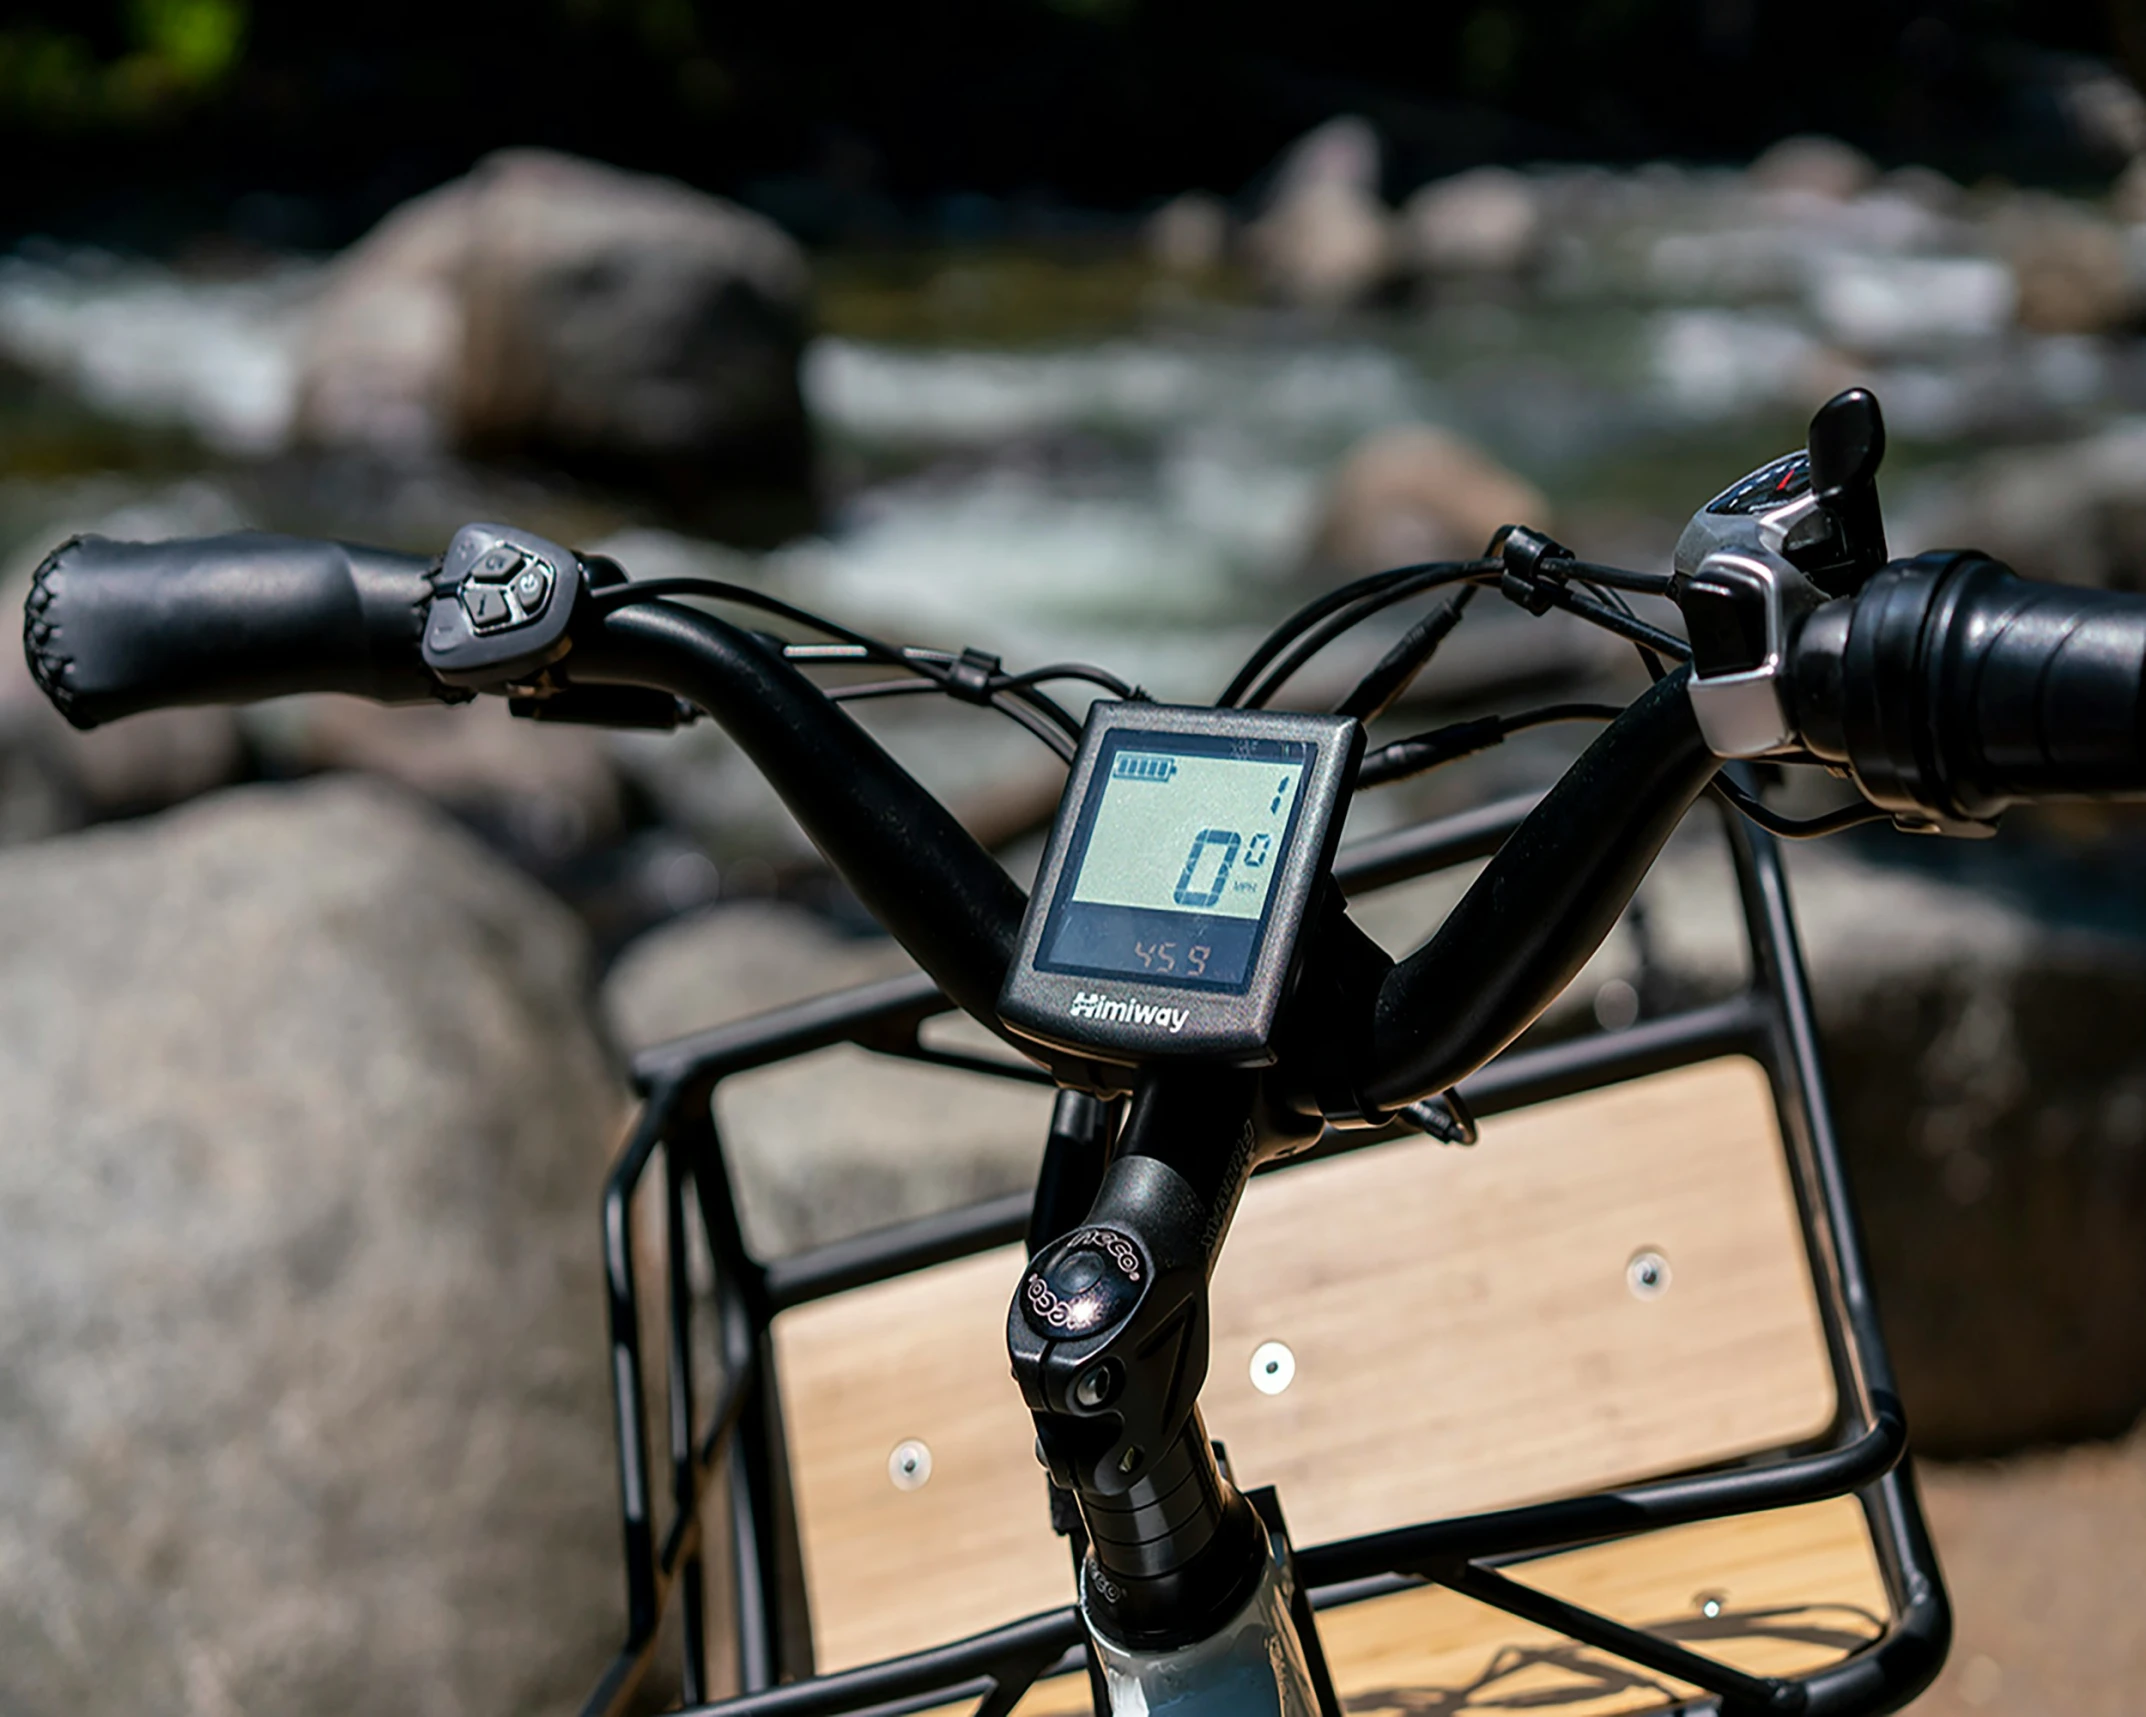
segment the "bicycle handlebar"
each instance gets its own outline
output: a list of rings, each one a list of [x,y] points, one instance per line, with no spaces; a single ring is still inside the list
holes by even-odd
[[[84,728],[169,705],[248,702],[303,691],[340,691],[384,702],[460,701],[471,694],[444,686],[425,670],[418,647],[435,563],[418,557],[325,541],[247,533],[189,541],[125,544],[90,535],[70,538],[37,567],[25,611],[25,650],[36,684],[73,725]]]
[[[1604,731],[1511,835],[1424,948],[1394,966],[1379,988],[1357,1096],[1370,1117],[1450,1089],[1506,1047],[1561,993],[1613,927],[1664,843],[1721,765],[1703,743],[1686,694],[1686,669],[1669,672]]]
[[[1868,798],[1906,820],[1971,829],[2019,798],[2146,792],[2146,598],[2034,584],[1979,556],[1950,554],[1897,564],[1808,616],[1790,646],[1783,676],[1801,738],[1818,757],[1847,765]],[[1663,842],[1719,766],[1700,734],[1679,668],[1611,724],[1503,847],[1426,948],[1395,965],[1358,935],[1329,937],[1339,951],[1320,981],[1322,1021],[1285,1047],[1279,1087],[1301,1109],[1370,1120],[1458,1083],[1511,1041],[1547,1007],[1608,932]],[[417,557],[296,538],[243,535],[157,545],[74,538],[39,566],[25,618],[25,646],[40,688],[82,728],[164,704],[253,700],[298,691],[338,690],[389,702],[468,697],[426,671],[420,644],[435,568]],[[575,617],[569,653],[546,670],[556,684],[654,686],[708,710],[754,760],[846,883],[957,1005],[991,1029],[1025,900],[1021,890],[948,811],[817,686],[745,630],[699,611],[651,600],[593,603]],[[1109,1089],[1110,1072],[1007,1038],[1068,1082]]]
[[[963,1010],[1032,1055],[1037,1047],[1002,1031],[995,1009],[1026,902],[1022,890],[949,811],[809,679],[742,629],[711,615],[661,601],[609,609],[577,638],[572,661],[578,681],[652,686],[670,691],[706,710],[756,763],[830,862],[876,919]]]

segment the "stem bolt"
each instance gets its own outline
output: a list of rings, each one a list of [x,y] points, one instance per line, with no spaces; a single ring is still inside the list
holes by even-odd
[[[1078,1406],[1088,1409],[1101,1408],[1113,1398],[1117,1390],[1117,1375],[1114,1367],[1106,1360],[1090,1367],[1077,1378],[1072,1389],[1072,1398]]]

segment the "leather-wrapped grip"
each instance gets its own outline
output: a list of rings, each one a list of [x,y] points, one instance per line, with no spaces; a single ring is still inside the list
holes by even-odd
[[[83,729],[153,708],[184,704],[240,703],[303,691],[338,691],[389,703],[468,696],[440,685],[424,668],[419,647],[434,563],[418,557],[330,542],[252,532],[203,539],[131,544],[83,535],[61,545],[37,568],[24,612],[25,650],[35,681],[70,723]]]

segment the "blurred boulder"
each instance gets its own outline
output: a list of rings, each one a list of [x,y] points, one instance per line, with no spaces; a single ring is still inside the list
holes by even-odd
[[[1943,172],[1922,164],[1909,164],[1887,171],[1879,182],[1878,193],[1905,199],[1935,216],[1953,217],[1961,214],[1966,206],[1967,194],[1962,186]]]
[[[2146,1406],[2146,1195],[2146,938],[2093,922],[2022,868],[2022,887],[2003,893],[1863,860],[1816,842],[1793,848],[1787,857],[1841,1139],[1857,1197],[1885,1326],[1917,1446],[1930,1453],[1975,1454],[2122,1431]],[[1669,863],[1649,882],[1647,919],[1658,976],[1696,997],[1733,987],[1745,961],[1732,896],[1717,867]]]
[[[349,697],[322,694],[276,700],[241,711],[241,720],[259,758],[274,773],[292,775],[351,769],[391,780],[482,830],[516,859],[539,871],[618,838],[625,820],[622,784],[603,730],[516,719],[499,698],[485,697],[467,705],[384,706]]]
[[[2146,420],[2122,420],[2096,435],[2054,446],[1993,453],[1905,488],[1890,512],[1889,528],[1896,554],[1943,548],[1976,548],[1993,555],[2028,577],[2126,590],[2146,590]]]
[[[1796,193],[1835,202],[1845,202],[1868,190],[1879,177],[1874,163],[1860,151],[1839,139],[1816,135],[1798,135],[1776,142],[1751,163],[1747,175],[1751,185],[1763,191]]]
[[[1546,227],[1542,196],[1525,176],[1504,167],[1483,167],[1423,186],[1408,198],[1399,215],[1399,249],[1409,269],[1431,276],[1510,276],[1526,270],[1538,259]]]
[[[2103,333],[2128,326],[2138,319],[2143,301],[2122,230],[2086,206],[2050,194],[2022,192],[2008,198],[1991,219],[1991,232],[2018,281],[2017,317],[2022,328],[2045,333]]]
[[[2041,55],[2033,73],[2051,96],[2073,144],[2081,153],[2107,164],[2123,163],[2146,153],[2146,99],[2123,70],[2088,55]],[[2137,26],[2128,20],[2118,30],[2126,34]]]
[[[2108,201],[2110,211],[2116,220],[2130,226],[2146,225],[2146,154],[2142,154],[2131,161],[2118,176],[2111,189]]]
[[[1245,233],[1248,252],[1269,293],[1288,305],[1321,310],[1342,309],[1366,299],[1386,283],[1396,258],[1391,216],[1379,195],[1380,153],[1376,135],[1366,121],[1348,116],[1327,122],[1294,144],[1276,170],[1264,211]]]
[[[676,183],[543,151],[510,149],[398,210],[338,262],[319,298],[299,351],[298,433],[313,442],[413,451],[439,444],[474,453],[530,455],[603,470],[799,477],[809,449],[797,371],[809,322],[810,272],[799,248],[764,218]]]
[[[1422,560],[1473,558],[1480,554],[1501,525],[1526,523],[1547,529],[1550,509],[1541,492],[1462,437],[1432,425],[1412,424],[1376,431],[1353,446],[1330,480],[1310,554],[1316,565],[1349,575]]]
[[[462,349],[467,335],[462,279],[480,185],[473,176],[434,189],[397,208],[335,263],[302,329],[297,352],[296,437],[325,446],[358,447],[402,455],[430,452],[452,438]]]
[[[717,1111],[749,1240],[769,1255],[1032,1186],[1048,1124],[1051,1095],[1032,1085],[931,1068],[843,1046],[732,1079],[719,1089]],[[602,991],[605,1010],[618,1041],[636,1048],[852,985],[915,970],[905,952],[884,937],[848,938],[796,906],[757,902],[728,905],[658,928],[631,945],[614,964]],[[949,1021],[964,1033],[961,1048],[991,1050],[980,1029]]]
[[[1230,218],[1226,203],[1209,193],[1193,191],[1172,198],[1147,218],[1142,233],[1150,260],[1163,272],[1175,275],[1196,275],[1215,270],[1226,258],[1230,237]]]
[[[0,855],[0,1103],[9,1118],[0,1184],[0,1358],[9,1381],[0,1460],[10,1551],[0,1562],[0,1648],[10,1709],[413,1710],[441,1717],[576,1705],[622,1637],[597,1198],[625,1102],[589,1014],[586,945],[564,910],[443,822],[386,788],[341,783],[236,792],[161,818]]]

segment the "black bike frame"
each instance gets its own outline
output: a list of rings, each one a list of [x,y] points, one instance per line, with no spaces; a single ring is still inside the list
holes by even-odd
[[[1766,1458],[1550,1502],[1416,1525],[1295,1550],[1295,1565],[1317,1609],[1431,1581],[1704,1692],[1680,1711],[1858,1713],[1895,1709],[1923,1689],[1942,1662],[1951,1620],[1905,1462],[1905,1430],[1871,1296],[1820,1067],[1815,1024],[1776,845],[1731,814],[1724,817],[1752,956],[1751,984],[1731,999],[1546,1047],[1506,1052],[1461,1086],[1477,1113],[1496,1113],[1731,1053],[1750,1055],[1766,1069],[1777,1107],[1840,1406],[1827,1436]],[[930,1650],[833,1674],[811,1675],[769,1327],[782,1310],[1024,1238],[1033,1200],[1018,1194],[772,1260],[753,1257],[743,1239],[713,1105],[723,1079],[840,1043],[986,1076],[1050,1084],[1042,1070],[925,1044],[919,1028],[953,1006],[921,973],[821,998],[652,1048],[634,1064],[645,1107],[607,1182],[603,1208],[627,1587],[627,1640],[583,1708],[583,1717],[621,1713],[655,1652],[668,1605],[677,1602],[684,1700],[710,1717],[815,1717],[837,1713],[895,1713],[973,1698],[977,1717],[1004,1717],[1039,1677],[1079,1666],[1087,1648],[1071,1605]],[[1504,1578],[1500,1563],[1678,1524],[1851,1494],[1862,1503],[1893,1614],[1879,1637],[1834,1664],[1796,1678],[1760,1678]],[[657,1542],[630,1208],[659,1159],[665,1216],[670,1522]],[[1335,874],[1353,895],[1490,855],[1535,804],[1519,798],[1361,842],[1341,854]],[[709,1705],[704,1568],[711,1553],[730,1560],[742,1695]],[[694,1355],[702,1318],[711,1319],[725,1374],[712,1409],[695,1418]],[[705,1541],[701,1506],[721,1474],[731,1508],[728,1545]],[[684,1266],[692,1226],[716,1265],[712,1301],[696,1297]],[[1263,1172],[1377,1144],[1383,1132],[1330,1131],[1314,1150]]]

